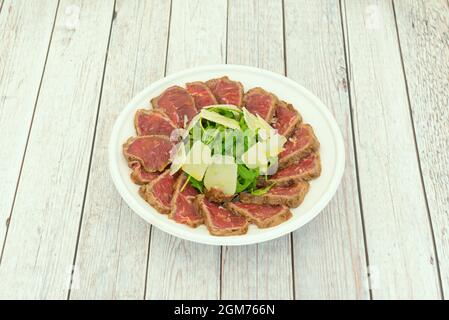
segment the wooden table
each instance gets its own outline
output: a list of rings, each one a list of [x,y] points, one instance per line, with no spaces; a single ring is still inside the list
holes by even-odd
[[[0,0],[0,298],[109,299],[172,299],[313,299],[382,299],[413,298],[440,299],[449,296],[449,4],[446,0],[341,0],[300,1],[294,0],[251,1],[239,0],[138,0]],[[150,226],[130,210],[117,193],[110,179],[107,163],[107,145],[114,119],[132,97],[154,81],[176,71],[200,65],[223,63],[252,65],[286,75],[314,92],[329,108],[337,120],[345,138],[347,163],[342,183],[334,199],[315,220],[292,234],[263,244],[239,247],[213,247],[180,240]]]

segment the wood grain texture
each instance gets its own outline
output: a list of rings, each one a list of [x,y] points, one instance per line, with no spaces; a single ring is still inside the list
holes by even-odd
[[[78,273],[78,283],[73,283],[71,293],[72,299],[140,299],[144,298],[148,248],[150,232],[150,225],[136,215],[123,201],[113,185],[106,163],[108,162],[107,148],[112,127],[117,116],[132,97],[158,78],[163,77],[164,72],[168,30],[170,2],[150,0],[129,1],[120,0],[115,5],[116,16],[113,24],[103,87],[96,135],[79,244],[75,266]]]
[[[286,0],[285,5],[287,75],[316,94],[330,109],[341,129],[345,140],[346,158],[345,173],[338,191],[334,198],[327,207],[316,219],[293,234],[295,289],[297,299],[370,299],[367,275],[363,231],[358,193],[350,111],[340,10],[338,1],[304,1]]]
[[[1,196],[0,207],[0,247],[1,249],[6,234],[24,153],[26,145],[44,67],[58,3],[54,1],[38,1],[6,1],[3,5],[7,10],[3,10],[0,16],[0,130],[1,134],[0,143],[0,192]]]
[[[440,298],[439,281],[431,232],[420,175],[408,105],[405,83],[403,75],[392,6],[390,1],[346,1],[344,13],[345,34],[350,70],[350,87],[359,174],[371,277],[372,294],[374,299],[431,298]]]
[[[394,1],[399,38],[406,77],[417,142],[427,197],[434,233],[445,299],[449,298],[449,199],[448,195],[449,177],[449,54],[449,4],[445,1],[437,0],[423,2],[411,1]]]
[[[0,270],[0,298],[47,298],[62,299],[67,297],[85,188],[96,115],[113,10],[114,1],[70,1],[60,2],[54,33],[28,145]],[[73,10],[66,10],[75,6],[79,9],[79,21],[73,18]]]
[[[146,298],[151,299],[219,299],[220,285],[220,247],[197,244],[173,237],[153,227],[151,237]],[[227,5],[225,0],[208,1],[204,0],[187,1],[179,0],[173,0],[167,58],[167,74],[198,65],[224,63],[226,43],[226,17]]]
[[[278,239],[257,245],[237,247],[223,247],[222,299],[293,299],[293,285],[290,234]],[[228,45],[227,62],[234,64],[244,64],[258,67],[284,74],[283,29],[282,0],[277,0],[271,1],[230,1],[229,6],[228,29]]]

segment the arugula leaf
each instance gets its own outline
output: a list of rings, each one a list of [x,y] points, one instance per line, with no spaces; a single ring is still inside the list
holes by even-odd
[[[247,179],[252,180],[254,179],[254,172],[250,169],[246,167],[246,166],[242,164],[238,164],[238,175],[242,177],[243,179]]]
[[[218,110],[218,113],[224,116],[229,118],[234,119],[234,113],[230,111],[222,110]]]
[[[276,183],[272,183],[272,184],[263,188],[252,190],[251,193],[253,195],[259,196],[267,193],[275,184]]]
[[[245,117],[241,117],[239,123],[241,129],[244,133],[248,128],[248,126],[244,118]]]
[[[203,193],[204,185],[202,181],[199,181],[192,177],[193,176],[187,175],[188,176],[187,180],[191,185],[193,187],[199,191],[201,193]]]
[[[222,108],[210,108],[209,111],[215,112],[221,115],[238,121],[241,130],[236,130],[230,129],[222,125],[206,119],[201,119],[189,132],[187,143],[191,145],[199,139],[211,148],[213,155],[217,154],[228,155],[234,157],[237,164],[237,185],[236,192],[248,191],[255,195],[261,195],[267,193],[274,184],[267,187],[257,189],[257,183],[260,175],[259,168],[250,169],[243,164],[241,160],[241,155],[245,152],[259,140],[258,134],[258,130],[250,130],[241,112],[240,113]],[[191,176],[187,174],[186,184],[189,183],[202,194],[204,191],[204,183],[195,179]],[[199,131],[194,132],[194,128]],[[182,188],[184,190],[185,184]]]
[[[213,143],[220,132],[217,128],[214,129],[209,128],[205,130],[202,136],[202,142],[207,145]]]
[[[246,180],[242,183],[241,184],[238,180],[237,182],[236,193],[239,193],[247,189],[249,185],[252,182],[248,180]]]
[[[244,113],[240,110],[229,109],[225,107],[212,107],[214,108],[209,108],[206,110],[210,111],[215,112],[228,118],[230,118],[239,121],[242,117],[242,113]]]
[[[238,164],[237,171],[238,175],[237,182],[237,193],[241,192],[245,190],[254,188],[256,186],[258,177],[259,175],[259,170],[258,168],[254,169],[250,169],[246,167],[246,166],[242,164]]]

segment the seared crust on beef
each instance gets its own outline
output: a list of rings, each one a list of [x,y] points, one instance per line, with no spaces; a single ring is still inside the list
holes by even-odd
[[[231,201],[235,196],[236,195],[227,195],[225,194],[220,190],[216,188],[211,188],[210,190],[206,190],[205,195],[208,200],[213,202],[220,203]]]
[[[169,214],[171,209],[168,207],[162,204],[156,199],[151,191],[151,189],[148,184],[144,185],[139,188],[139,193],[141,197],[159,212],[159,213],[164,214]]]
[[[218,228],[213,224],[209,210],[203,202],[208,200],[206,200],[204,195],[201,194],[196,197],[195,202],[194,202],[197,208],[198,212],[200,212],[204,219],[204,222],[209,230],[210,234],[217,236],[226,236],[246,234],[248,229],[248,222],[245,218],[245,224],[241,226],[225,228]],[[230,213],[235,214],[231,210]]]
[[[267,91],[260,87],[255,87],[246,92],[243,98],[243,104],[248,110],[249,111],[254,114],[256,110],[247,105],[250,99],[255,95],[267,96],[270,98],[270,102],[267,113],[265,115],[259,114],[263,119],[269,123],[270,123],[275,113],[276,106],[279,100],[278,99],[275,95]]]
[[[235,202],[230,202],[226,204],[229,209],[236,213],[246,217],[250,222],[256,224],[260,228],[267,228],[272,227],[278,225],[287,220],[291,218],[292,214],[290,210],[287,206],[282,206],[282,209],[276,214],[270,217],[262,218],[255,215],[250,212],[250,211],[238,206]]]
[[[308,154],[315,151],[319,149],[320,144],[314,133],[313,128],[308,124],[302,124],[295,129],[297,130],[307,130],[309,136],[307,144],[296,150],[288,155],[282,156],[282,152],[279,156],[279,169],[284,168],[294,163]],[[287,144],[293,139],[297,139],[295,132],[293,136],[288,139],[288,141],[284,147],[285,148]]]
[[[275,109],[274,117],[273,117],[271,125],[274,127],[272,128],[278,129],[280,134],[288,138],[289,137],[291,136],[297,126],[302,123],[302,117],[300,113],[290,104],[285,102],[286,101],[279,101]],[[280,120],[277,117],[278,112],[282,112],[282,108],[286,109],[290,112],[295,113],[296,116],[290,122],[289,126],[282,130],[279,130],[278,126],[276,125],[276,121]]]
[[[195,220],[190,219],[182,221],[183,222],[176,221],[175,217],[177,208],[177,203],[178,197],[183,196],[181,193],[181,189],[184,185],[186,181],[186,177],[184,174],[180,174],[175,184],[174,189],[173,197],[171,203],[171,210],[169,214],[169,218],[175,220],[176,222],[185,224],[193,228],[195,228],[200,225],[204,223],[204,219],[202,217],[198,212],[198,219],[193,219]],[[195,210],[198,211],[194,203],[195,199],[195,196],[187,196],[186,199],[188,201],[194,206]]]
[[[171,207],[165,205],[159,201],[156,197],[153,192],[153,188],[156,183],[161,179],[170,173],[169,172],[168,170],[163,173],[156,179],[151,182],[151,183],[143,185],[139,188],[139,193],[141,197],[158,211],[159,213],[164,214],[169,214],[171,210]]]
[[[128,162],[131,163],[136,161],[140,163],[147,172],[151,172],[162,171],[166,168],[169,163],[169,154],[167,151],[167,160],[162,163],[157,167],[149,167],[147,163],[141,158],[136,155],[129,152],[129,149],[134,142],[141,139],[148,139],[153,138],[162,142],[170,143],[173,147],[174,143],[170,141],[169,137],[161,135],[150,135],[148,136],[141,136],[133,137],[129,138],[125,144],[123,144],[123,153]]]
[[[216,99],[218,103],[223,104],[233,104],[237,106],[238,107],[242,107],[243,99],[243,86],[241,82],[235,81],[229,79],[228,76],[222,76],[224,77],[213,79],[209,79],[211,80],[206,81],[206,85],[210,88]],[[234,101],[228,101],[227,97],[223,97],[220,91],[220,85],[224,83],[225,84],[233,85],[237,86],[239,91],[238,93],[238,97],[234,103],[231,103]]]
[[[240,193],[240,201],[244,203],[262,204],[277,205],[285,205],[291,208],[295,208],[299,206],[303,201],[309,189],[309,183],[305,181],[303,183],[302,181],[297,184],[291,187],[297,189],[295,194],[291,195],[279,194],[274,194],[273,192],[286,187],[273,187],[267,194],[255,196],[250,193],[244,192]]]
[[[186,88],[188,92],[193,98],[194,99],[197,110],[199,111],[204,107],[209,105],[213,105],[218,103],[216,98],[210,89],[207,85],[207,84],[201,81],[196,81],[194,82],[186,83]],[[202,90],[207,94],[206,98],[194,90],[195,87],[201,87]],[[209,103],[205,103],[208,99]]]
[[[263,186],[271,185],[273,182],[277,186],[290,186],[295,184],[301,181],[308,181],[316,178],[320,176],[321,172],[321,164],[319,152],[317,152],[307,155],[296,162],[285,168],[280,170],[274,175],[270,177],[266,180],[265,178],[258,180],[258,185]],[[313,167],[305,169],[306,170],[287,176],[277,177],[277,174],[282,172],[284,170],[288,170],[290,167],[299,165],[310,156],[314,156],[313,163]]]
[[[158,135],[165,135],[169,136],[171,135],[166,133],[168,133],[168,129],[164,131],[160,126],[158,132],[142,132],[141,128],[139,126],[139,115],[143,115],[148,116],[155,115],[159,116],[161,120],[166,122],[166,128],[170,128],[171,129],[170,133],[177,128],[176,126],[170,118],[161,110],[156,110],[138,109],[135,114],[134,119],[134,126],[136,130],[136,132],[138,136],[155,134]]]
[[[166,89],[158,96],[150,100],[153,109],[162,111],[179,127],[184,127],[185,117],[187,117],[189,122],[197,113],[197,109],[193,97],[189,94],[185,88],[175,85]],[[183,97],[185,98],[184,104],[178,105],[173,104],[173,100],[169,105],[162,105],[164,104],[159,102],[162,98],[166,98],[166,95],[172,93],[174,90]],[[168,107],[171,110],[167,110]],[[173,95],[171,96],[168,97],[173,97]]]
[[[141,185],[149,183],[155,179],[159,176],[159,173],[151,173],[147,172],[144,170],[139,162],[136,161],[134,162],[129,163],[129,167],[133,170],[130,175],[132,181],[136,184]]]

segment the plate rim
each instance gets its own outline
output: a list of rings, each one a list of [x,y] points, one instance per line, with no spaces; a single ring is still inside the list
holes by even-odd
[[[326,207],[335,194],[341,182],[345,166],[345,147],[342,133],[333,115],[324,103],[310,91],[293,80],[283,75],[264,69],[249,66],[233,64],[216,64],[212,65],[205,65],[187,69],[166,76],[152,83],[134,96],[122,110],[116,118],[111,132],[108,147],[108,166],[111,177],[117,191],[129,207],[145,221],[155,227],[167,233],[182,239],[202,244],[235,246],[259,243],[275,239],[297,230],[311,221]],[[149,215],[142,213],[140,205],[128,191],[121,178],[117,157],[117,142],[121,126],[129,112],[137,102],[142,100],[154,88],[173,81],[181,77],[194,73],[212,71],[216,72],[218,68],[225,72],[230,70],[257,73],[277,79],[284,85],[288,84],[298,90],[316,105],[327,121],[336,143],[337,156],[334,173],[328,187],[323,194],[308,212],[298,222],[287,225],[282,229],[278,229],[255,235],[243,235],[239,237],[221,237],[210,235],[192,235],[186,236],[183,231],[172,220],[173,226],[169,224],[161,224]]]

